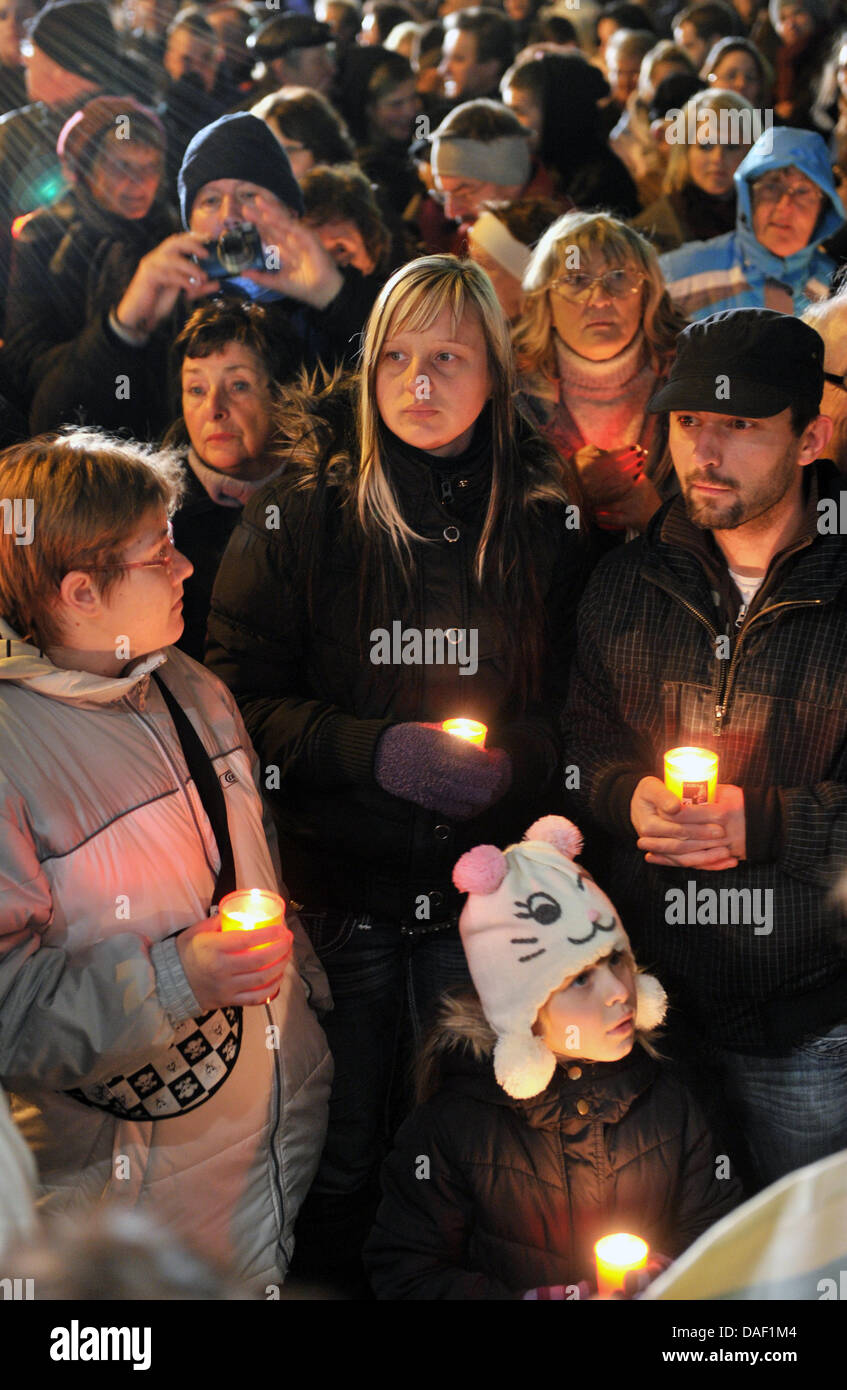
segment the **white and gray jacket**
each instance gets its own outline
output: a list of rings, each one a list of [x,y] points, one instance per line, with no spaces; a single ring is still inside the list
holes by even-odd
[[[278,887],[275,835],[259,796],[255,755],[230,692],[210,672],[173,647],[148,658],[130,674],[113,679],[56,667],[0,621],[0,1079],[13,1095],[13,1113],[39,1164],[41,1207],[63,1210],[91,1200],[121,1199],[146,1205],[203,1251],[226,1261],[234,1272],[258,1288],[283,1278],[293,1250],[293,1222],[316,1169],[325,1133],[332,1064],[324,1035],[312,1008],[331,1005],[325,976],[294,913],[295,957],[272,1004],[244,1008],[241,1050],[231,1075],[201,1107],[162,1120],[130,1121],[87,1106],[63,1093],[157,1064],[181,1024],[202,1014],[182,969],[173,934],[207,916],[219,865],[216,842],[166,707],[149,673],[156,666],[203,740],[225,793],[238,887]]]

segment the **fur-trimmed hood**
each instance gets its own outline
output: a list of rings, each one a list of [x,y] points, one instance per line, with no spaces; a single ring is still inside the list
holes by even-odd
[[[332,372],[320,368],[310,374],[304,371],[297,382],[287,387],[275,409],[276,448],[283,460],[287,482],[293,487],[307,489],[314,486],[321,472],[330,485],[352,488],[359,469],[359,375],[343,368]],[[544,497],[551,478],[562,473],[557,452],[542,435],[528,413],[520,396],[515,395],[515,439],[519,448],[527,502]],[[574,502],[579,500],[574,489]]]
[[[558,1065],[546,1090],[529,1099],[514,1099],[495,1080],[492,1058],[497,1037],[484,1016],[481,1003],[468,991],[443,998],[434,1028],[420,1056],[418,1071],[418,1101],[425,1101],[443,1086],[481,1100],[520,1110],[536,1129],[565,1124],[584,1125],[582,1113],[576,1109],[576,1101],[590,1094],[594,1099],[593,1110],[609,1122],[616,1122],[655,1078],[658,1063],[643,1047],[641,1039],[650,1037],[638,1032],[631,1052],[618,1062],[574,1062],[571,1066]]]

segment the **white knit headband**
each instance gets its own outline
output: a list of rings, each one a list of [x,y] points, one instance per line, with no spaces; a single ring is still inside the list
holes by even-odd
[[[505,135],[488,142],[445,135],[434,135],[432,142],[432,169],[439,176],[462,177],[503,186],[522,185],[528,181],[530,170],[530,158],[526,136],[520,135]]]
[[[490,211],[482,213],[472,225],[469,234],[470,241],[485,251],[516,279],[521,281],[531,258],[532,254],[529,248],[515,237],[498,217]]]

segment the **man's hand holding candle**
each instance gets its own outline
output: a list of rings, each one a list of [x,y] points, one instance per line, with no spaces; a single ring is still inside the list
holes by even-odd
[[[687,807],[658,777],[644,777],[635,789],[630,808],[631,821],[638,835],[638,848],[645,851],[646,862],[660,865],[713,870],[733,869],[746,854],[746,828],[743,790],[730,784],[718,784],[715,801]]]
[[[221,932],[219,917],[210,917],[181,932],[175,940],[186,977],[198,1003],[204,1011],[231,1005],[261,1004],[278,989],[291,954],[291,934],[283,922],[250,931],[245,941],[245,932]]]

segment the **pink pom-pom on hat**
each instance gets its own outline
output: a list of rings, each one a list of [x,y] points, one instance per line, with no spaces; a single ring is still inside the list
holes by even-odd
[[[455,865],[453,872],[453,883],[459,891],[485,895],[495,892],[500,886],[506,876],[508,864],[504,853],[494,845],[479,845],[462,855]]]
[[[574,859],[581,853],[583,846],[583,837],[577,826],[565,817],[554,815],[548,815],[534,822],[525,833],[524,839],[548,842],[570,859]]]

